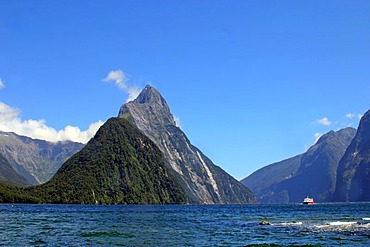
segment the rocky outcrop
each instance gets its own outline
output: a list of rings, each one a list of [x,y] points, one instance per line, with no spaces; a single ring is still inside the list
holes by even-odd
[[[339,162],[357,131],[352,128],[346,128],[336,132],[331,131],[324,135],[312,146],[303,154],[266,167],[259,170],[250,176],[243,180],[243,183],[250,186],[260,202],[269,203],[277,203],[300,202],[308,195],[315,198],[316,202],[326,202],[331,201],[336,187],[337,170]],[[267,183],[261,183],[261,180],[257,180],[258,177],[263,179]]]
[[[164,155],[165,162],[184,189],[191,203],[214,204],[237,203],[251,203],[255,202],[255,198],[252,192],[216,165],[191,143],[182,130],[177,126],[166,102],[157,90],[150,86],[146,86],[145,88],[135,100],[125,104],[120,108],[119,117],[124,118],[130,121],[136,126],[157,145]]]
[[[341,160],[338,166],[336,189],[333,199],[335,201],[370,201],[370,110],[365,113],[360,122],[356,134]]]
[[[28,183],[35,185],[48,181],[56,172],[67,159],[80,150],[81,150],[84,145],[80,143],[70,142],[71,141],[54,143],[41,140],[34,139],[27,137],[18,135],[14,133],[4,132],[0,132],[0,154],[2,154],[10,164],[15,171],[27,179]]]

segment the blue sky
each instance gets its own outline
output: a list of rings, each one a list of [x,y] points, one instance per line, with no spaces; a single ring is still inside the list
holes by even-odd
[[[159,90],[190,140],[218,165],[239,180],[263,166],[304,152],[320,134],[348,126],[357,127],[360,116],[369,109],[370,75],[370,1],[364,1],[196,1],[189,0],[167,1],[100,1],[92,0],[62,1],[22,0],[14,1],[0,0],[0,130],[52,140],[73,140],[86,141],[105,120],[118,114],[119,108],[132,94],[150,84]]]

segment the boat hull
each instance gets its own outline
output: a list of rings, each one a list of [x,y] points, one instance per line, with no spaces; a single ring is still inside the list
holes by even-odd
[[[304,199],[303,204],[310,205],[314,204],[314,202],[313,198],[310,198],[308,197]]]
[[[303,202],[303,204],[307,205],[311,205],[315,203],[313,202]]]

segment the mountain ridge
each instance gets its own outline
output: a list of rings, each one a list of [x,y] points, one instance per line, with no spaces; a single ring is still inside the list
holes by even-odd
[[[44,140],[34,139],[29,137],[16,134],[12,132],[6,132],[0,131],[0,152],[8,161],[14,170],[27,179],[30,184],[35,185],[48,181],[68,158],[81,149],[85,145],[83,144],[69,141],[52,143]]]
[[[353,128],[345,128],[338,131],[330,131],[324,135],[304,153],[277,163],[272,164],[271,167],[286,167],[284,171],[290,171],[285,173],[283,171],[279,176],[283,179],[276,180],[275,176],[280,173],[274,173],[270,172],[270,177],[265,176],[268,184],[258,183],[254,177],[258,176],[261,177],[266,169],[272,169],[268,166],[259,170],[241,181],[251,187],[258,198],[260,202],[269,203],[278,203],[301,202],[305,196],[309,195],[314,197],[317,202],[327,202],[332,200],[332,196],[335,190],[338,164],[354,136],[357,131]]]

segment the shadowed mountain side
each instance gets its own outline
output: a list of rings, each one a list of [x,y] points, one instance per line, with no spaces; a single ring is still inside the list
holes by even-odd
[[[0,181],[18,184],[23,185],[30,185],[30,184],[26,179],[13,169],[9,162],[8,162],[2,154],[0,154]]]
[[[254,192],[260,201],[266,203],[277,203],[300,202],[307,196],[314,197],[316,202],[327,202],[332,200],[332,196],[335,190],[337,170],[338,164],[346,149],[357,131],[352,128],[345,128],[336,132],[331,131],[324,135],[312,146],[303,154],[262,169],[251,175],[252,179],[248,178],[243,180],[252,188],[254,188]],[[256,176],[263,178],[266,183],[266,185],[255,179]]]
[[[333,199],[335,201],[370,201],[370,110],[368,110],[361,119],[356,134],[340,162],[338,166],[338,171],[336,189]]]
[[[251,189],[256,196],[259,202],[268,203],[278,203],[284,201],[288,201],[288,198],[286,198],[286,193],[282,192],[276,194],[272,188],[283,181],[288,179],[295,175],[299,168],[301,160],[302,155],[297,155],[297,156],[278,162],[272,164],[264,167],[256,171],[240,181],[245,185]]]

